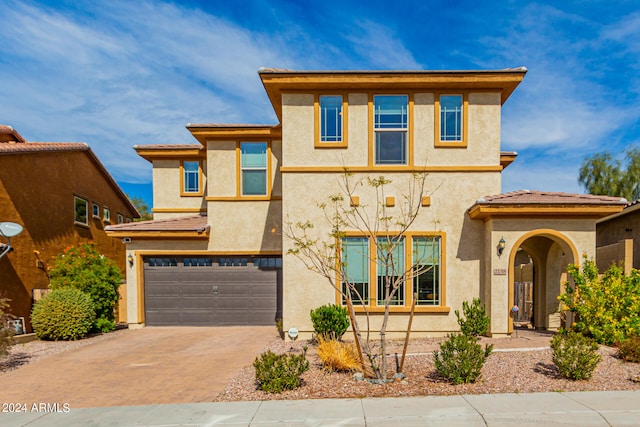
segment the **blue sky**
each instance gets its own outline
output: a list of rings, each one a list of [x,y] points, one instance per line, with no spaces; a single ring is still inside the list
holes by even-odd
[[[80,141],[88,143],[127,193],[151,199],[151,166],[133,151],[133,144],[196,143],[184,126],[188,123],[276,123],[276,118],[256,72],[262,66],[301,70],[324,69],[498,69],[525,65],[530,72],[502,109],[502,149],[518,151],[518,159],[503,173],[503,192],[522,189],[583,192],[577,180],[579,165],[586,155],[605,150],[616,153],[640,141],[640,6],[637,1],[564,1],[548,2],[506,1],[349,1],[284,0],[204,1],[117,0],[101,1],[25,1],[3,0],[0,4],[0,123],[14,126],[28,141]]]

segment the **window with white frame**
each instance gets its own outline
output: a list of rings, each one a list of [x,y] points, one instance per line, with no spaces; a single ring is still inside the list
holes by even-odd
[[[120,224],[124,223],[124,216],[120,213],[118,213],[117,216],[117,223]]]
[[[110,217],[110,209],[106,207],[104,207],[103,210],[103,221],[106,222],[110,222],[111,218]]]
[[[263,142],[244,142],[240,144],[241,152],[241,194],[244,196],[262,196],[267,195],[267,144]]]
[[[190,194],[188,193],[197,194],[201,193],[200,170],[200,161],[183,161],[182,164],[183,175],[182,180],[183,187],[182,189],[183,193]]]
[[[320,142],[343,142],[343,98],[339,95],[321,95],[319,98],[319,110],[320,115],[319,120],[320,138]]]
[[[374,95],[374,129],[375,135],[374,137],[375,165],[407,165],[408,116],[408,95]]]
[[[78,224],[88,225],[88,201],[78,196],[74,196],[74,222]]]
[[[440,95],[439,99],[440,117],[440,121],[439,125],[440,133],[439,137],[441,142],[459,142],[463,141],[463,104],[463,95]]]
[[[92,205],[92,216],[99,219],[100,217],[99,209],[100,209],[98,204],[94,203]]]

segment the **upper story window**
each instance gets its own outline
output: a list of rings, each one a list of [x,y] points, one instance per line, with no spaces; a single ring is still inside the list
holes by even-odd
[[[441,94],[436,97],[436,146],[447,147],[466,147],[467,121],[466,122],[467,108],[467,104],[466,95],[460,94]]]
[[[117,223],[120,224],[124,223],[124,216],[120,213],[118,213],[117,216]]]
[[[376,165],[407,165],[408,105],[408,95],[376,95],[374,98],[374,125],[375,139],[374,148]]]
[[[339,95],[319,96],[320,130],[320,142],[342,142],[343,138],[343,98]]]
[[[104,207],[103,210],[103,221],[106,222],[110,222],[111,218],[110,217],[110,209],[106,207]]]
[[[201,166],[200,161],[184,161],[181,163],[182,175],[182,195],[202,195],[201,184]]]
[[[241,195],[246,196],[263,196],[267,195],[267,144],[263,142],[242,142],[240,145],[241,157],[240,161],[241,165]]]
[[[92,216],[99,219],[100,218],[99,209],[99,205],[95,203],[93,203],[92,206]]]
[[[80,197],[74,196],[74,222],[78,224],[88,225],[88,201]]]

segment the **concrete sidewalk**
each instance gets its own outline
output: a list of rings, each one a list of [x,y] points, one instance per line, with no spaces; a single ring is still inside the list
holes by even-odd
[[[551,425],[580,426],[640,426],[640,391],[611,391],[606,392],[583,392],[439,396],[400,398],[379,398],[213,403],[206,403],[70,409],[67,413],[0,413],[0,426],[54,427],[85,426],[310,426],[485,426],[528,426]]]

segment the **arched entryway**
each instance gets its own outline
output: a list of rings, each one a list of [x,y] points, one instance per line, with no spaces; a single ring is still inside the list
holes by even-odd
[[[536,229],[523,234],[514,244],[510,253],[509,264],[509,311],[515,303],[516,257],[521,263],[523,258],[522,251],[531,259],[533,288],[532,293],[532,323],[535,328],[542,329],[556,330],[561,327],[557,296],[563,292],[563,287],[567,280],[567,265],[572,264],[577,264],[580,260],[578,252],[573,242],[564,234],[552,229]],[[513,316],[509,320],[509,333],[513,332]]]

